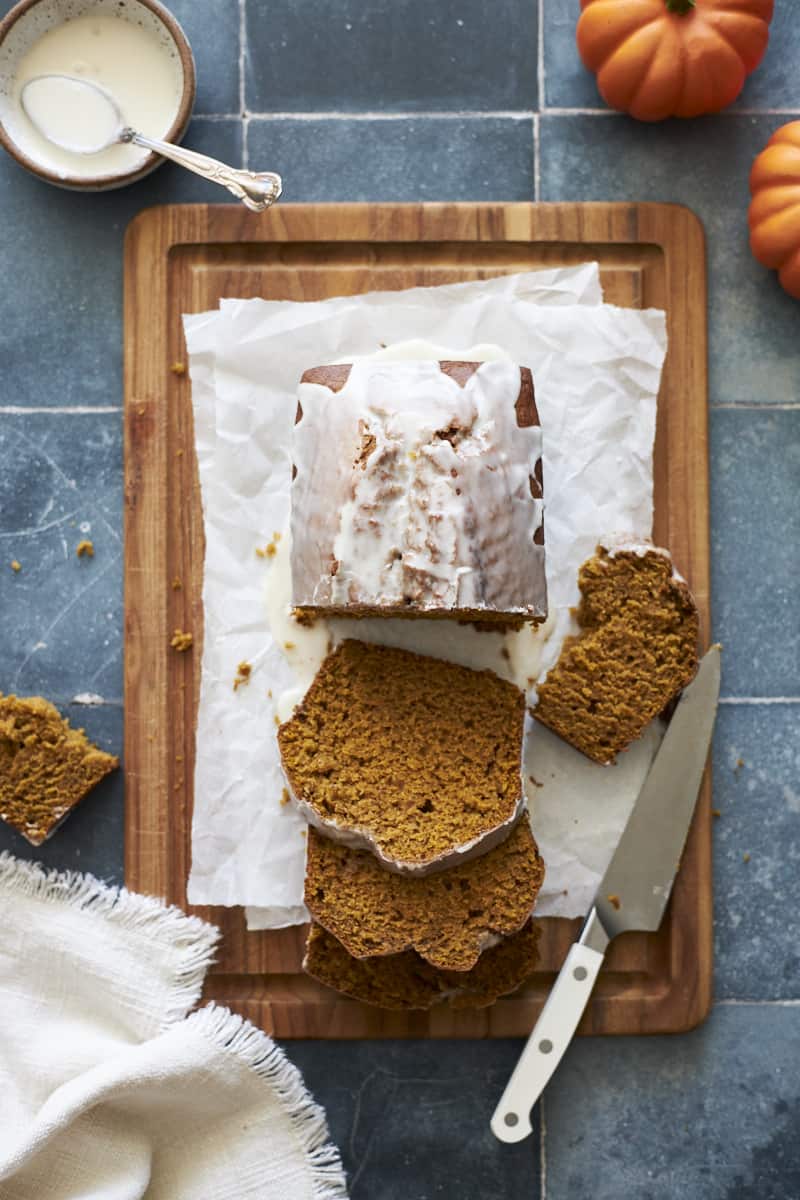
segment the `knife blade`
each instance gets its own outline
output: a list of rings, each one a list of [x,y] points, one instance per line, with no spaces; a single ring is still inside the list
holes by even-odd
[[[716,644],[704,655],[694,680],[682,693],[576,943],[572,946],[490,1122],[494,1135],[507,1144],[521,1141],[531,1133],[530,1111],[557,1067],[574,1034],[590,996],[610,941],[620,933],[631,930],[654,931],[659,927],[672,887],[695,808],[715,721],[720,683],[720,647]]]

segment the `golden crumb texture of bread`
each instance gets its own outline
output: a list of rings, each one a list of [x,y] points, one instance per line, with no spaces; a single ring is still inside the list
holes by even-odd
[[[0,693],[0,817],[34,845],[41,845],[84,796],[109,773],[120,765],[117,758],[98,749],[86,737],[82,729],[73,729],[52,703],[41,697],[22,698]]]
[[[627,748],[694,677],[698,663],[699,622],[697,608],[687,584],[675,574],[669,554],[657,549],[613,550],[598,547],[596,554],[581,567],[579,578],[581,600],[576,614],[581,633],[566,642],[559,659],[538,689],[538,702],[532,715],[591,759],[602,764],[613,762],[617,754]]]
[[[304,970],[319,982],[363,1003],[390,1010],[425,1010],[443,1002],[455,1009],[489,1007],[498,997],[516,991],[533,972],[538,962],[539,926],[530,918],[519,931],[486,950],[472,969],[465,971],[439,970],[412,951],[364,959],[352,957],[336,938],[318,924],[311,924],[304,963]]]
[[[476,847],[490,835],[508,836],[522,805],[521,758],[525,703],[522,691],[489,671],[474,671],[451,662],[347,639],[326,658],[299,708],[277,731],[281,760],[292,793],[313,822],[337,837],[352,835],[386,863],[402,870],[437,869],[464,846]]]
[[[413,950],[435,967],[460,971],[472,969],[489,940],[517,932],[529,918],[544,877],[544,866],[531,832],[529,821],[523,818],[506,840],[486,854],[446,871],[424,877],[405,876],[385,870],[370,852],[351,848],[324,837],[312,827],[309,831],[305,893],[305,902],[314,920],[335,936],[353,957],[362,958]]]

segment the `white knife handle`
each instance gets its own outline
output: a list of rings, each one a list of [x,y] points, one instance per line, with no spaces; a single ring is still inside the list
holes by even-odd
[[[581,943],[575,943],[569,953],[491,1120],[491,1130],[501,1142],[517,1143],[532,1133],[530,1115],[533,1106],[551,1077],[571,1040],[586,1006],[604,958],[603,954]]]

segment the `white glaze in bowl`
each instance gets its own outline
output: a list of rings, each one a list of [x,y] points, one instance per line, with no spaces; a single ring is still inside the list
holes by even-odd
[[[195,71],[191,50],[178,21],[156,0],[21,0],[0,23],[0,142],[19,163],[41,178],[60,186],[80,190],[103,190],[119,187],[143,177],[163,161],[157,154],[122,146],[114,148],[111,159],[105,155],[96,174],[88,170],[89,158],[74,172],[62,164],[33,156],[32,128],[19,106],[17,77],[20,65],[43,36],[66,22],[91,15],[125,20],[160,44],[154,46],[156,54],[165,51],[174,61],[177,83],[174,115],[169,127],[162,131],[167,141],[180,141],[190,117],[195,95]]]

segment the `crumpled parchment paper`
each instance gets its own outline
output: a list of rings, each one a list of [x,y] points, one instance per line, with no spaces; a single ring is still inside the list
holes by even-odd
[[[380,346],[418,337],[452,349],[491,342],[533,370],[544,439],[545,518],[550,618],[543,632],[523,635],[505,660],[502,636],[453,627],[443,645],[439,623],[435,642],[426,622],[364,622],[358,634],[494,668],[512,678],[527,667],[545,673],[571,624],[569,609],[577,600],[577,570],[603,536],[618,532],[647,538],[652,526],[652,458],[657,392],[666,343],[663,313],[603,305],[596,263],[459,284],[312,302],[223,300],[219,311],[185,317],[206,538],[202,680],[197,730],[190,903],[248,906],[249,928],[275,928],[303,921],[304,823],[286,799],[274,731],[283,694],[302,695],[327,644],[327,631],[318,628],[312,641],[292,637],[287,610],[288,551],[283,534],[289,524],[290,446],[298,380],[305,367],[375,352]],[[526,772],[535,833],[547,865],[547,879],[536,911],[542,915],[578,916],[585,910],[621,832],[661,734],[654,728],[613,767],[597,767],[533,722],[526,743]],[[248,682],[233,690],[238,663],[253,667]],[[285,620],[267,621],[267,612],[284,612]]]

